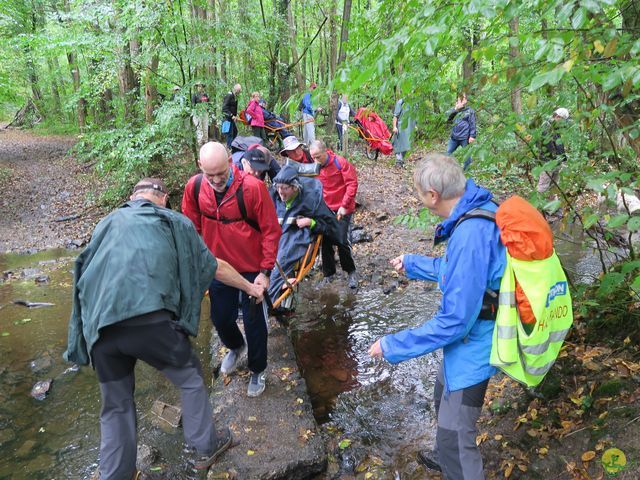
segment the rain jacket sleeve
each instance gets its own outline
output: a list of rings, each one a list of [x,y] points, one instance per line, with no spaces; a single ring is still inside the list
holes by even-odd
[[[460,224],[455,235],[449,241],[447,252],[448,259],[445,273],[440,279],[440,285],[443,295],[440,307],[434,317],[419,327],[408,329],[383,337],[381,343],[384,356],[389,362],[396,363],[423,355],[455,342],[466,336],[475,322],[480,311],[484,294],[488,280],[491,258],[491,249],[484,244],[488,241],[486,237],[473,230],[477,224],[473,219]]]
[[[476,115],[475,110],[471,109],[470,108],[469,117],[469,138],[476,138],[477,134],[476,125]]]
[[[312,103],[311,94],[307,92],[303,97],[301,102],[302,110],[303,113],[306,113],[312,116],[315,116],[315,112],[312,106]]]
[[[405,269],[406,275],[409,279],[418,280],[437,281],[441,258],[439,257],[430,257],[421,255],[409,254],[403,255],[403,265]]]
[[[192,221],[198,234],[202,235],[201,213],[198,207],[198,204],[195,198],[195,182],[197,175],[192,177],[187,183],[184,191],[181,205],[181,209],[184,215]],[[202,181],[205,181],[204,177]]]
[[[260,265],[260,270],[272,270],[276,261],[279,242],[282,232],[281,226],[279,224],[275,206],[266,187],[263,182],[258,182],[258,188],[251,190],[258,193],[255,202],[255,217],[260,227],[262,242],[262,257]]]
[[[340,157],[338,157],[338,161],[343,165],[339,173],[342,175],[345,187],[345,193],[341,205],[346,209],[347,213],[351,213],[355,211],[356,203],[356,196],[358,188],[358,183],[356,170],[353,165]]]

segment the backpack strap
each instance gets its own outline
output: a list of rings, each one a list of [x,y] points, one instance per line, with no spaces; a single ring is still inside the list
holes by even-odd
[[[246,207],[244,200],[243,187],[243,183],[241,183],[236,191],[235,195],[241,217],[240,219],[220,219],[207,215],[200,210],[199,200],[199,196],[203,175],[204,174],[198,174],[194,182],[194,199],[200,213],[202,215],[212,220],[220,221],[223,223],[232,223],[238,221],[243,221],[256,230],[256,231],[261,232],[260,226],[257,221],[248,217]]]
[[[482,307],[478,316],[478,320],[484,320],[495,321],[497,312],[499,305],[498,299],[499,297],[499,291],[497,292],[490,289],[486,289],[483,299]],[[474,218],[482,218],[496,223],[496,212],[481,208],[476,208],[471,210],[458,219],[454,227],[455,230],[463,221]]]
[[[199,212],[200,210],[199,200],[199,196],[203,175],[202,173],[197,175],[195,180],[194,183],[194,200],[198,209]]]
[[[335,165],[339,172],[340,171],[342,170],[342,167],[337,159],[337,155],[334,154],[333,159],[333,161]]]
[[[250,226],[259,232],[261,231],[259,225],[255,220],[248,217],[246,207],[244,200],[243,183],[241,183],[236,191],[236,198],[242,219]]]
[[[491,221],[495,223],[496,219],[496,212],[481,208],[475,208],[466,213],[458,219],[454,227],[454,229],[458,227],[463,221],[473,218],[482,218]]]

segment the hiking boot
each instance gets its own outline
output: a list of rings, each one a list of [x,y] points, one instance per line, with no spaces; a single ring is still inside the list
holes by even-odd
[[[327,286],[331,283],[332,283],[335,277],[335,273],[334,275],[323,276],[325,277],[320,281],[318,285],[319,287],[323,287]]]
[[[239,360],[246,349],[246,344],[241,347],[234,349],[230,350],[225,356],[221,364],[220,372],[224,374],[228,375],[236,370]]]
[[[197,455],[193,462],[193,468],[196,470],[206,470],[216,461],[218,457],[230,447],[232,443],[232,436],[229,428],[225,428],[217,433],[217,441],[213,451],[211,454]]]
[[[437,457],[437,453],[433,451],[419,451],[417,454],[417,459],[418,463],[431,470],[442,472],[442,469],[437,460],[435,460]]]
[[[266,371],[258,373],[251,373],[249,382],[247,390],[247,395],[250,397],[257,397],[261,395],[264,391],[266,387]]]
[[[359,282],[357,271],[354,270],[348,274],[348,284],[349,288],[354,290],[358,288],[358,280]]]

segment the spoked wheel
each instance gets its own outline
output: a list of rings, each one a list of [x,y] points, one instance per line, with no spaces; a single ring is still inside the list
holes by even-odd
[[[379,149],[372,149],[371,147],[367,146],[366,151],[366,155],[368,159],[373,160],[377,160],[378,158],[379,153]]]

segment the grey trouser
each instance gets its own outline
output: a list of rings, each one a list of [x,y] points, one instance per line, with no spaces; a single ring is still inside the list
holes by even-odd
[[[488,379],[475,385],[459,390],[447,393],[444,388],[443,368],[441,364],[434,390],[434,397],[437,419],[436,447],[438,460],[446,480],[484,480],[484,476],[482,459],[479,448],[476,444],[477,430],[476,423],[479,417],[488,383]]]
[[[135,381],[134,370],[137,359],[142,360],[160,371],[175,385],[181,389],[182,419],[185,441],[203,455],[212,453],[217,439],[212,417],[212,411],[198,359],[192,350],[187,335],[179,329],[168,311],[159,311],[129,319],[101,329],[99,339],[91,351],[100,385],[102,400],[101,414],[100,480],[130,480],[136,471],[137,439],[137,424],[134,397]]]
[[[304,112],[302,116],[304,122],[303,131],[303,140],[305,144],[309,147],[312,142],[315,141],[315,126],[314,117]]]

